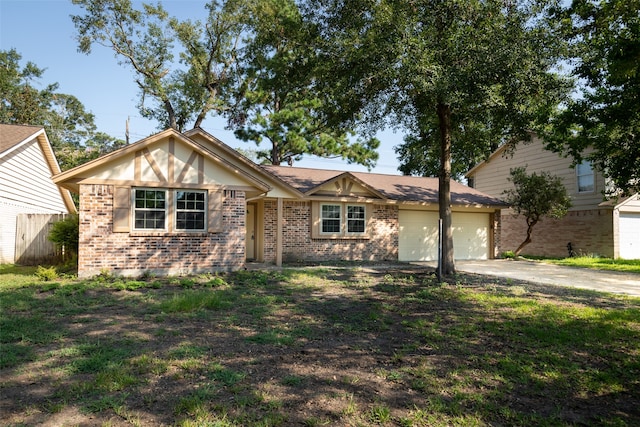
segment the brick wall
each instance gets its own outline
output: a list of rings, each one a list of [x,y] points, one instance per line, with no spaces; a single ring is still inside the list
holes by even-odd
[[[611,210],[603,209],[594,209],[590,210],[571,211],[563,218],[558,220],[545,218],[533,227],[532,242],[523,249],[522,254],[556,257],[564,257],[568,256],[567,243],[571,242],[574,251],[579,254],[595,254],[609,257],[613,257],[613,219]],[[500,253],[509,250],[514,251],[526,236],[526,222],[523,216],[514,217],[511,211],[504,210],[501,215]]]
[[[398,206],[374,205],[368,205],[372,210],[372,225],[370,239],[315,239],[311,237],[311,202],[305,201],[285,201],[283,207],[283,261],[287,262],[306,261],[334,261],[345,260],[390,261],[397,260],[398,254]],[[275,244],[277,217],[277,205],[275,201],[265,201],[264,210],[265,241],[264,256],[266,262],[275,262],[276,249]]]
[[[80,185],[80,238],[78,268],[79,277],[88,277],[96,275],[105,270],[117,275],[137,276],[147,272],[161,275],[234,270],[241,268],[245,261],[245,195],[242,191],[226,192],[223,205],[223,233],[155,233],[151,234],[142,232],[120,233],[112,233],[113,186],[105,185]]]

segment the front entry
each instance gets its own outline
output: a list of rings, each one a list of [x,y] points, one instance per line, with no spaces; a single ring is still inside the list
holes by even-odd
[[[246,215],[246,258],[248,261],[252,261],[256,259],[256,238],[255,234],[256,226],[256,212],[257,204],[247,204]]]

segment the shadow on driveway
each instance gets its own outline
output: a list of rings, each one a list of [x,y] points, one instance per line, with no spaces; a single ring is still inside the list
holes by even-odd
[[[640,296],[640,275],[631,273],[596,270],[554,265],[545,263],[521,260],[516,261],[507,259],[496,259],[492,260],[456,260],[456,269],[461,272],[493,276],[550,285],[566,286],[593,290],[603,292]],[[427,263],[411,263],[413,264],[435,266],[433,262]]]

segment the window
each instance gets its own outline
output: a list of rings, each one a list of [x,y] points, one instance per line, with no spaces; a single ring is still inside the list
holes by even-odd
[[[364,233],[365,229],[365,206],[355,206],[347,205],[347,233]]]
[[[312,238],[351,239],[368,239],[368,225],[371,213],[366,204],[333,203],[313,202],[312,207],[313,222],[312,231]]]
[[[134,193],[134,225],[135,229],[149,229],[154,230],[166,228],[167,200],[167,192],[163,190],[136,189]]]
[[[341,205],[322,205],[321,210],[321,232],[329,234],[340,233],[341,229]]]
[[[201,191],[176,191],[176,230],[196,230],[200,231],[205,230],[206,206],[206,201],[205,192]]]
[[[594,192],[594,173],[590,161],[585,160],[576,166],[577,178],[578,192]]]

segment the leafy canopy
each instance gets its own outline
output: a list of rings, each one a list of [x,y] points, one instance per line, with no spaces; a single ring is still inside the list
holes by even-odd
[[[226,108],[224,94],[232,78],[237,46],[242,28],[241,18],[236,9],[236,2],[231,1],[221,4],[212,0],[207,6],[208,13],[206,21],[180,21],[170,16],[160,3],[156,4],[142,3],[142,10],[135,9],[130,0],[73,0],[74,4],[84,8],[84,14],[71,16],[77,30],[78,47],[81,52],[89,54],[94,43],[111,48],[121,64],[133,69],[135,81],[140,90],[139,110],[142,116],[159,122],[159,127],[163,129],[169,127],[182,131],[190,124],[197,128],[211,111],[222,113]],[[179,58],[174,58],[177,51]]]
[[[571,155],[577,164],[587,158],[615,183],[615,190],[627,195],[640,190],[640,12],[640,0],[605,0],[601,1],[575,0],[568,7],[557,12],[556,19],[561,19],[565,26],[566,36],[573,48],[574,75],[584,84],[581,93],[561,110],[544,135],[550,148]]]
[[[349,161],[372,167],[377,159],[378,139],[358,139],[352,129],[330,124],[321,113],[328,108],[328,102],[314,86],[318,70],[317,66],[318,60],[316,52],[313,48],[314,30],[304,19],[294,0],[262,0],[251,3],[245,43],[240,62],[241,78],[236,93],[237,102],[229,121],[237,137],[245,141],[252,141],[259,145],[265,141],[271,145],[269,149],[259,151],[257,155],[275,165],[284,162],[291,164],[306,154],[324,157],[341,157]]]
[[[332,119],[352,123],[364,123],[373,128],[391,124],[408,132],[405,145],[398,148],[403,172],[439,176],[440,217],[443,222],[443,273],[454,273],[450,185],[451,176],[488,154],[499,145],[530,139],[530,130],[545,122],[558,103],[565,99],[571,84],[556,72],[556,66],[565,49],[563,41],[557,37],[553,22],[543,19],[548,8],[556,3],[551,1],[453,0],[430,0],[419,2],[395,0],[311,1],[308,12],[318,27],[323,40],[320,49],[325,58],[324,89],[330,93],[339,107]]]

